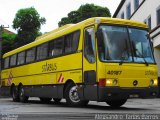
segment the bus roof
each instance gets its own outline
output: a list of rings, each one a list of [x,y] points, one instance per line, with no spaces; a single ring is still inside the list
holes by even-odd
[[[74,31],[77,30],[78,30],[85,27],[93,24],[106,23],[110,24],[125,25],[137,27],[144,28],[148,29],[146,28],[148,28],[146,24],[139,22],[131,20],[120,19],[116,18],[100,17],[92,17],[94,18],[90,18],[76,24],[71,24],[65,25],[52,31],[41,36],[36,38],[36,40],[28,44],[11,51],[3,55],[3,58],[10,56],[16,53],[18,53],[33,47],[41,44],[51,40],[55,38],[59,37]]]

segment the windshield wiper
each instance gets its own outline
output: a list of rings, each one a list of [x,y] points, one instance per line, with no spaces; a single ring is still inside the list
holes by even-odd
[[[140,56],[141,57],[142,57],[147,67],[148,65],[149,67],[149,65],[144,56],[142,56],[144,55],[140,53],[138,49],[135,49],[138,53]]]
[[[121,60],[119,64],[120,65],[122,65],[123,64],[126,57],[125,58],[125,54],[127,54],[129,58],[129,55],[128,50],[130,49],[125,49],[123,52],[120,60]]]

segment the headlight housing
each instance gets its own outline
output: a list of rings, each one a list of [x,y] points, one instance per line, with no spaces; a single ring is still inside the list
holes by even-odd
[[[158,79],[151,79],[150,82],[150,86],[158,86]]]
[[[118,79],[111,79],[113,78],[109,79],[104,78],[100,79],[99,80],[99,86],[103,87],[108,86],[118,86]]]

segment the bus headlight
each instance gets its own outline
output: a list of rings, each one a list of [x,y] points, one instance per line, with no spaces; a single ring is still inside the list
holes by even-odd
[[[118,86],[118,80],[116,79],[110,79],[102,78],[100,79],[99,80],[99,86],[103,87],[108,86]]]
[[[106,79],[106,85],[109,86],[117,86],[118,84],[118,80],[116,79]]]
[[[158,79],[154,79],[154,86],[157,86],[158,84]]]
[[[112,84],[112,79],[106,79],[106,84],[107,86],[111,86]]]
[[[153,79],[151,80],[150,81],[150,85],[153,86],[157,86],[158,84],[158,79]]]

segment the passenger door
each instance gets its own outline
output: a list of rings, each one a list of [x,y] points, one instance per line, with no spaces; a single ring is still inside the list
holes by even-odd
[[[96,73],[96,53],[95,36],[95,31],[94,26],[90,26],[92,27],[89,27],[84,30],[84,34],[83,49],[83,74],[84,90],[84,98],[90,100],[97,100],[97,90]]]

